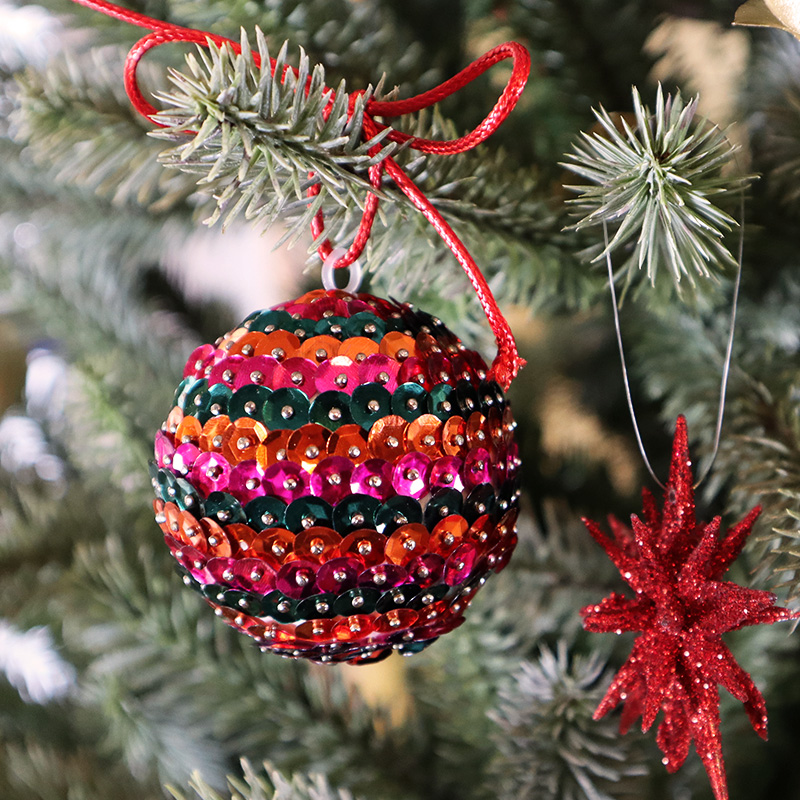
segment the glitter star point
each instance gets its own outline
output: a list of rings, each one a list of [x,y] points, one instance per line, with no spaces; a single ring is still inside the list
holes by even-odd
[[[720,635],[742,627],[796,618],[797,614],[775,605],[775,595],[721,580],[724,573],[740,553],[761,510],[757,507],[721,537],[719,516],[707,524],[696,522],[693,481],[685,418],[678,417],[670,469],[661,512],[651,494],[645,490],[642,516],[632,516],[630,528],[611,518],[611,537],[591,520],[583,520],[592,536],[604,549],[632,591],[633,599],[614,592],[597,604],[582,609],[585,630],[596,632],[638,632],[631,652],[593,715],[597,720],[622,702],[621,732],[625,733],[638,717],[642,717],[642,730],[647,731],[663,711],[656,738],[667,770],[674,773],[683,765],[692,742],[704,765],[717,800],[727,800],[728,794],[721,746],[718,685],[722,685],[743,704],[756,734],[766,739],[767,714],[763,696],[723,642]]]

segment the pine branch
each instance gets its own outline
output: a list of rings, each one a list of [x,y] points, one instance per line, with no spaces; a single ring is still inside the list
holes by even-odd
[[[304,207],[304,212],[285,238],[292,239],[304,233],[319,208],[329,197],[340,203],[357,202],[370,187],[365,175],[368,167],[395,150],[395,144],[384,145],[374,156],[368,152],[385,137],[385,133],[365,142],[360,141],[364,106],[372,91],[358,95],[349,111],[350,98],[341,82],[333,100],[322,66],[311,67],[308,57],[302,53],[297,74],[286,64],[288,45],[283,46],[272,67],[266,39],[259,29],[255,32],[261,67],[256,67],[247,35],[242,31],[242,55],[236,56],[229,47],[212,47],[186,59],[192,76],[170,72],[174,89],[160,98],[173,109],[159,114],[157,120],[168,127],[155,135],[174,141],[190,140],[163,153],[162,164],[201,175],[198,184],[215,197],[218,208],[209,223],[221,218],[227,223],[240,213],[268,224],[293,207]],[[320,193],[311,202],[306,192],[312,184],[320,185]]]
[[[749,548],[755,571],[755,584],[771,581],[795,600],[800,594],[800,561],[796,554],[797,526],[793,508],[800,489],[800,427],[796,413],[798,356],[797,347],[798,305],[800,286],[794,277],[784,279],[756,303],[746,297],[741,300],[737,337],[727,403],[726,420],[719,452],[704,493],[709,498],[722,493],[730,512],[739,514],[758,503],[763,506],[758,544]],[[664,424],[671,424],[678,412],[686,414],[691,433],[700,443],[692,450],[698,457],[709,450],[715,427],[719,385],[727,333],[726,309],[722,309],[704,319],[674,312],[642,320],[636,348],[637,369],[650,396],[662,403]]]
[[[34,797],[51,799],[73,797],[87,800],[158,800],[164,796],[159,788],[151,784],[147,786],[133,779],[124,767],[102,757],[97,746],[80,746],[64,750],[39,743],[30,736],[22,743],[6,743],[4,758],[0,762],[0,787],[3,791],[3,800],[30,800]],[[43,727],[53,724],[51,717]]]
[[[795,221],[800,210],[800,192],[797,187],[800,176],[800,53],[794,40],[777,36],[769,38],[768,43],[757,43],[754,48],[753,66],[748,75],[747,98],[752,109],[749,121],[753,139],[753,158],[756,168],[765,173],[766,196],[764,206],[774,215],[774,201]]]
[[[344,77],[353,86],[366,86],[377,81],[384,73],[393,84],[413,82],[419,90],[428,88],[440,79],[442,69],[459,43],[457,39],[447,43],[440,41],[427,49],[403,10],[390,3],[361,3],[350,0],[269,0],[256,4],[241,0],[209,0],[201,4],[188,0],[171,0],[167,4],[167,17],[180,24],[230,37],[242,28],[249,30],[259,27],[275,42],[289,41],[292,47],[302,48],[314,62],[325,63],[329,80],[336,84]]]
[[[644,266],[651,285],[655,283],[659,270],[666,267],[677,292],[688,282],[691,290],[697,287],[697,277],[706,280],[723,273],[737,262],[724,243],[724,236],[736,224],[733,218],[708,198],[715,196],[724,201],[726,195],[742,187],[742,179],[725,177],[721,171],[733,158],[734,148],[719,129],[696,117],[697,100],[685,103],[680,94],[665,96],[659,88],[653,113],[643,104],[636,87],[633,92],[635,126],[620,115],[617,122],[605,109],[595,112],[601,131],[582,135],[565,166],[590,184],[567,187],[581,194],[573,203],[583,216],[575,227],[580,230],[605,224],[614,232],[608,245],[593,260],[603,259],[607,253],[625,252],[625,245],[632,244],[634,249],[623,269],[626,287],[633,281],[637,272]]]
[[[186,202],[197,187],[184,175],[166,172],[158,166],[157,159],[164,145],[146,136],[148,123],[135,112],[124,92],[121,78],[125,52],[117,47],[94,47],[84,53],[67,52],[40,73],[29,68],[20,78],[19,109],[15,115],[16,138],[25,144],[48,181],[105,198],[116,207],[140,206],[155,214],[191,214]],[[156,70],[144,68],[142,72],[145,82],[158,83]]]
[[[564,219],[547,197],[536,169],[522,167],[505,151],[485,146],[454,157],[419,156],[411,151],[401,153],[398,159],[409,175],[461,237],[490,282],[500,304],[517,304],[533,310],[544,308],[549,310],[586,304],[602,290],[602,283],[576,257],[578,246],[574,236],[563,233]],[[413,294],[421,306],[425,294],[462,306],[454,320],[463,318],[465,310],[474,322],[483,318],[466,279],[429,224],[394,186],[387,184],[384,189],[388,202],[382,203],[380,222],[373,227],[366,259],[366,268],[374,274],[377,283],[386,293]],[[452,123],[434,113],[430,122],[424,114],[415,120],[402,118],[397,127],[420,138],[451,139],[458,135]],[[351,242],[358,220],[350,209],[335,208],[325,208],[327,228],[336,241]]]
[[[491,783],[498,797],[519,800],[612,800],[607,790],[624,779],[647,774],[647,769],[628,741],[620,738],[613,720],[593,721],[592,714],[604,691],[603,662],[597,654],[569,657],[566,644],[561,640],[555,653],[544,647],[536,663],[524,662],[510,685],[501,691],[498,708],[490,714],[497,727],[493,737],[499,753],[490,769]]]
[[[263,225],[285,218],[288,222],[287,240],[304,235],[317,209],[325,211],[328,234],[338,241],[349,242],[357,226],[365,194],[371,190],[363,174],[367,167],[393,150],[389,145],[373,157],[365,152],[373,143],[359,143],[362,108],[358,101],[349,121],[344,87],[338,88],[333,110],[325,111],[329,100],[321,67],[314,70],[308,92],[297,92],[306,83],[287,72],[284,81],[274,79],[269,68],[255,69],[245,38],[242,56],[234,57],[227,48],[212,48],[189,62],[191,76],[172,73],[176,90],[162,98],[175,109],[159,116],[172,126],[157,135],[177,140],[193,137],[162,156],[165,165],[200,175],[198,186],[214,195],[219,208],[209,221],[228,220],[241,213]],[[547,205],[534,170],[520,170],[504,152],[481,152],[452,159],[403,157],[410,174],[453,224],[495,283],[501,301],[530,304],[577,304],[599,289],[600,283],[571,256],[575,245],[559,232],[564,223]],[[449,283],[448,298],[462,292],[452,286],[452,269],[438,265],[444,253],[436,237],[405,196],[388,182],[381,190],[388,201],[381,206],[381,225],[375,225],[366,256],[367,266],[389,290],[430,284],[431,276],[442,276],[432,290],[438,293]],[[452,126],[435,117],[431,126],[424,119],[410,125],[413,135],[445,137],[455,135]],[[261,64],[269,63],[266,42],[258,33]],[[305,193],[316,182],[322,187],[312,202]],[[285,47],[273,74],[281,75],[285,61]],[[307,77],[310,68],[304,56],[300,71]]]
[[[225,784],[225,774],[240,757],[257,758],[267,753],[279,769],[317,769],[337,784],[389,798],[430,796],[414,790],[414,768],[424,757],[426,740],[422,728],[413,723],[395,730],[350,692],[336,673],[264,655],[251,641],[228,628],[173,573],[171,557],[165,547],[136,544],[160,537],[145,506],[136,520],[113,524],[105,547],[80,548],[78,562],[72,576],[73,590],[66,594],[64,640],[75,661],[89,665],[82,681],[84,701],[107,729],[110,745],[137,775],[157,774],[171,783],[184,784],[192,771],[200,771],[207,782],[219,792]]]
[[[353,795],[345,790],[332,788],[324,776],[319,774],[307,775],[295,773],[289,779],[266,761],[263,765],[263,772],[257,772],[247,759],[241,761],[243,778],[228,776],[229,795],[225,796],[217,792],[199,776],[194,776],[189,784],[194,793],[192,797],[173,787],[169,789],[175,800],[226,800],[226,796],[233,800],[353,800]]]

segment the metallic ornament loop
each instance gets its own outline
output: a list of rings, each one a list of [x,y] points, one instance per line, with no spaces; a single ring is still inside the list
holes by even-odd
[[[338,289],[334,280],[335,265],[348,251],[344,248],[335,248],[328,256],[325,260],[322,269],[321,277],[324,288],[329,291]],[[351,293],[356,293],[360,286],[363,274],[358,261],[354,261],[349,268],[349,281],[342,290]]]

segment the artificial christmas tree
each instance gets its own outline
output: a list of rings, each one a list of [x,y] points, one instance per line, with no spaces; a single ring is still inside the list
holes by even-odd
[[[700,460],[712,452],[719,384],[728,338],[741,189],[747,192],[741,297],[724,426],[718,457],[697,494],[698,518],[739,518],[757,502],[764,509],[729,579],[754,591],[774,591],[790,610],[800,591],[797,575],[798,422],[797,123],[800,48],[787,31],[730,27],[740,2],[626,2],[309,0],[135,2],[134,12],[214,36],[148,51],[136,74],[153,119],[139,115],[124,91],[125,55],[142,32],[64,0],[0,5],[0,259],[4,398],[14,401],[0,423],[0,792],[4,798],[264,797],[475,798],[709,797],[703,764],[692,754],[678,773],[666,776],[653,740],[617,733],[617,717],[590,718],[631,648],[631,639],[584,634],[579,612],[623,585],[579,519],[630,515],[645,477],[625,407],[605,276],[603,226],[624,295],[623,330],[639,421],[657,475],[667,471],[671,425],[685,413]],[[496,354],[481,307],[451,254],[418,211],[420,194],[464,244],[514,327],[527,368],[500,376],[514,410],[521,458],[519,540],[513,560],[476,595],[462,625],[413,658],[354,668],[281,660],[210,615],[203,598],[183,588],[153,518],[148,460],[188,356],[242,318],[227,305],[233,295],[248,312],[318,289],[319,247],[361,245],[367,292],[424,308],[490,361]],[[770,741],[756,744],[734,701],[720,704],[723,752],[733,799],[797,795],[794,761],[798,645],[786,626],[759,626],[726,634],[725,644],[748,671],[770,708]],[[494,46],[515,39],[531,50],[532,78],[503,125],[476,149],[451,155],[415,150],[403,133],[421,140],[458,140],[493,108],[508,79],[498,65],[428,111],[393,119],[369,112],[438,87]],[[719,128],[693,95],[734,40],[738,74],[715,104],[737,127]],[[247,232],[267,229],[295,249],[241,255]],[[687,72],[677,56],[689,45],[674,33],[703,37],[707,59]],[[264,70],[250,47],[292,69]],[[389,156],[416,189],[379,167]],[[183,473],[163,478],[164,508]],[[161,461],[183,444],[160,442]],[[787,4],[765,4],[779,22]],[[268,297],[274,282],[295,286]],[[250,42],[237,54],[226,40]]]

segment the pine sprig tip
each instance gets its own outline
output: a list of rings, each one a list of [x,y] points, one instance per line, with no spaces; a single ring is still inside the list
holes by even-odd
[[[583,132],[563,166],[584,179],[585,183],[565,187],[581,195],[571,202],[581,216],[574,229],[607,226],[612,235],[607,248],[600,244],[590,249],[594,261],[604,260],[607,255],[625,255],[625,267],[619,270],[628,286],[643,268],[651,285],[655,285],[659,272],[665,267],[678,293],[687,283],[694,290],[699,279],[713,279],[737,263],[725,242],[725,235],[738,223],[717,204],[742,188],[746,179],[726,172],[737,148],[718,127],[697,115],[698,97],[685,101],[680,94],[665,93],[659,84],[653,111],[644,104],[637,88],[633,87],[633,114],[612,114],[602,108],[594,112],[598,123],[589,133]]]

